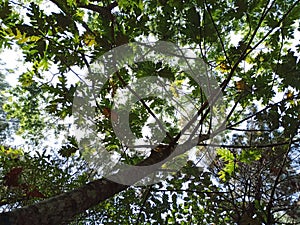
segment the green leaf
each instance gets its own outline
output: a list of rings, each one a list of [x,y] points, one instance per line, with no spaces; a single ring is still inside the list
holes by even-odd
[[[217,149],[217,155],[222,159],[226,161],[233,161],[235,158],[233,154],[230,150],[222,148],[218,148],[220,149]]]

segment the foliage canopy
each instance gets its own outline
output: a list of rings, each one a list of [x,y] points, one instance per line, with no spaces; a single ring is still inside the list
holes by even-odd
[[[256,0],[252,1],[242,0],[217,1],[213,0],[116,0],[66,0],[35,1],[17,0],[0,0],[0,48],[5,49],[19,46],[29,69],[18,77],[18,85],[9,91],[9,97],[3,107],[9,119],[17,119],[19,124],[18,134],[25,138],[29,151],[1,146],[0,151],[1,173],[2,179],[0,197],[1,208],[11,212],[0,214],[0,224],[19,224],[24,215],[29,224],[66,224],[241,224],[300,224],[299,199],[299,119],[300,105],[299,22],[300,1],[296,0]],[[210,106],[203,90],[189,74],[176,67],[159,62],[143,62],[127,66],[112,74],[97,95],[94,122],[101,137],[101,143],[107,151],[115,153],[120,161],[133,165],[161,161],[168,153],[159,153],[169,150],[181,141],[193,136],[199,139],[192,158],[185,154],[176,159],[187,161],[186,165],[179,171],[172,173],[164,182],[140,187],[127,187],[101,178],[102,174],[93,172],[83,159],[94,151],[91,146],[83,153],[78,139],[69,132],[69,119],[72,115],[74,95],[85,74],[92,71],[98,58],[108,51],[128,43],[146,43],[150,41],[167,41],[192,50],[204,63],[206,72],[215,78],[222,92],[222,107]],[[150,75],[167,81],[163,87],[171,93],[171,102],[159,97],[148,97],[137,102],[129,110],[129,124],[133,134],[147,143],[140,151],[121,142],[115,133],[111,121],[117,121],[120,116],[112,109],[119,91]],[[165,127],[166,137],[159,143],[162,149],[155,148],[145,133],[145,129],[154,136],[161,133],[155,133],[160,126],[156,119],[161,120]],[[219,114],[225,118],[223,130],[214,128],[213,117]],[[204,167],[202,158],[212,149],[215,158]],[[63,139],[59,147],[46,148],[50,136],[51,142]],[[47,210],[28,215],[35,205]],[[181,117],[189,124],[188,130],[182,123]],[[81,192],[81,199],[75,197],[77,189]],[[91,197],[86,190],[98,191]],[[125,121],[118,121],[121,127],[125,127]],[[169,168],[178,161],[170,161]],[[218,144],[213,143],[214,138],[219,139]],[[53,215],[53,207],[59,212]],[[6,71],[8,76],[15,71]]]

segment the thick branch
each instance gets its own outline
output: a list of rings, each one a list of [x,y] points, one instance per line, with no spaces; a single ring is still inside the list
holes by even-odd
[[[93,11],[97,13],[101,16],[103,17],[110,18],[112,17],[111,10],[112,9],[108,8],[92,4],[87,4],[89,5],[78,5],[79,8],[83,8]]]

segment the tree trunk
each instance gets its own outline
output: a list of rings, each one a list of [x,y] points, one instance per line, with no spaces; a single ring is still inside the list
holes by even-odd
[[[71,221],[76,215],[81,213],[91,207],[96,205],[102,201],[127,188],[126,186],[104,179],[99,180],[93,181],[77,189],[45,200],[33,205],[27,206],[23,208],[19,208],[9,212],[0,214],[0,225],[59,225],[66,224]]]
[[[96,205],[120,192],[128,187],[127,185],[117,183],[104,178],[102,179],[96,180],[84,185],[79,188],[42,201],[35,204],[0,214],[0,225],[61,225],[66,224],[74,219],[75,216]],[[172,150],[168,145],[163,151],[157,152],[152,150],[151,155],[146,159],[138,164],[137,166],[147,166],[156,164],[154,168],[157,168],[163,164],[163,160],[170,154]],[[154,171],[147,169],[150,167],[145,167],[145,171],[138,167],[134,170],[122,171],[116,175],[122,177],[130,176],[132,184]]]
[[[62,225],[72,221],[76,215],[77,215],[107,199],[124,190],[130,186],[122,184],[104,178],[102,179],[96,180],[84,185],[77,189],[42,201],[35,204],[0,214],[0,225]],[[204,135],[176,147],[176,152],[172,145],[159,145],[159,149],[152,150],[150,156],[135,166],[138,166],[128,170],[122,171],[112,176],[115,177],[125,178],[127,183],[133,184],[155,171],[169,159],[168,156],[172,158],[185,152],[199,143],[210,138],[208,135]],[[141,166],[145,166],[141,170]]]

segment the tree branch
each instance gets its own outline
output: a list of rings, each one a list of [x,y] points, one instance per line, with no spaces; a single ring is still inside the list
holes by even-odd
[[[45,200],[32,205],[6,212],[0,214],[0,225],[49,225],[66,224],[72,220],[75,216],[126,189],[129,186],[109,180],[111,178],[123,178],[129,180],[133,184],[148,175],[152,173],[162,165],[165,163],[165,159],[174,151],[174,147],[165,145],[163,151],[159,151],[159,152],[152,150],[150,156],[138,164],[132,169],[122,171],[111,177],[93,181],[74,190]],[[180,150],[176,154],[172,155],[172,158],[189,150],[190,145],[186,144],[181,146]],[[208,136],[203,136],[203,140],[208,138]],[[146,166],[142,169],[140,167],[142,166]],[[153,165],[155,167],[147,167]]]
[[[104,7],[92,4],[85,5],[81,4],[78,5],[79,8],[83,8],[93,11],[97,13],[104,18],[104,17],[108,18],[112,18],[114,16],[111,13],[111,8],[112,10],[111,6],[109,7]]]
[[[199,143],[198,146],[203,146],[216,147],[223,148],[240,149],[259,148],[268,148],[277,146],[281,146],[286,145],[291,143],[292,144],[296,143],[300,141],[300,139],[295,139],[297,140],[292,141],[276,143],[271,144],[273,143],[262,145],[225,145],[209,144]]]

